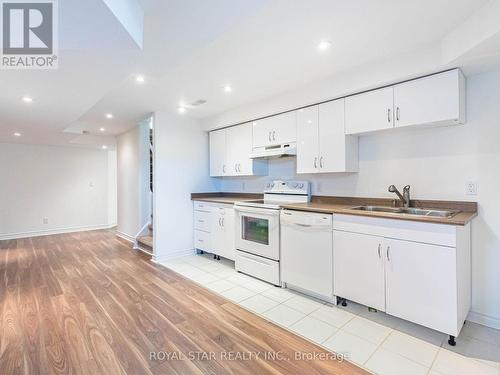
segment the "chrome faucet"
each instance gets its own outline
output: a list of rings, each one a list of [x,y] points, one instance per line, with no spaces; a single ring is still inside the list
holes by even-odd
[[[410,202],[410,185],[406,185],[403,189],[403,194],[400,193],[398,189],[394,185],[390,185],[388,189],[388,191],[396,194],[399,198],[403,204],[404,208],[409,208]]]

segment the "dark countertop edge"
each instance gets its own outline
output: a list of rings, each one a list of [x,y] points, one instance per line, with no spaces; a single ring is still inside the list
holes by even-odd
[[[311,203],[300,203],[282,206],[286,209],[301,211],[361,216],[399,220],[463,226],[467,224],[473,219],[478,216],[477,202],[459,201],[427,200],[411,200],[411,207],[443,209],[454,209],[462,211],[451,218],[427,217],[422,217],[410,215],[401,215],[388,213],[359,211],[353,210],[347,207],[331,208],[318,206],[314,206],[315,203],[319,205],[355,206],[364,205],[371,205],[392,206],[396,200],[385,198],[344,197],[330,196],[311,196]],[[222,192],[211,192],[209,193],[191,193],[191,200],[197,200],[209,202],[220,203],[220,198],[225,198],[229,201],[235,197],[234,203],[238,200],[243,200],[262,199],[264,194],[254,193]],[[459,220],[455,219],[458,216],[466,216]]]
[[[262,199],[264,194],[252,193],[242,193],[220,192],[212,192],[210,193],[191,193],[191,200],[195,201],[196,200],[209,202],[213,202],[217,203],[222,198],[226,198],[229,202],[233,198],[235,198],[235,202],[238,200],[246,199],[250,200],[257,199]]]
[[[308,206],[301,206],[301,204],[294,205],[285,205],[281,207],[284,209],[297,211],[347,215],[386,219],[398,220],[418,222],[434,224],[439,224],[459,226],[465,226],[473,219],[478,216],[478,212],[461,212],[450,218],[433,217],[410,215],[405,215],[390,213],[376,212],[372,212],[353,210],[349,208],[331,208]],[[455,219],[459,215],[464,217],[460,220]]]

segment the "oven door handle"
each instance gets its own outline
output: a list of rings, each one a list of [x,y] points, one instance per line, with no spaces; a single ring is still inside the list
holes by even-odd
[[[248,207],[234,206],[234,210],[241,213],[248,213],[253,214],[251,213],[258,214],[264,216],[279,216],[280,214],[280,210],[274,210],[270,209],[258,208]]]

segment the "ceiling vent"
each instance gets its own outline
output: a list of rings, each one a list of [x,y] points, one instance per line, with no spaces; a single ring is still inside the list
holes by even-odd
[[[196,101],[191,103],[190,106],[192,107],[196,107],[204,104],[208,101],[201,99],[200,99]]]

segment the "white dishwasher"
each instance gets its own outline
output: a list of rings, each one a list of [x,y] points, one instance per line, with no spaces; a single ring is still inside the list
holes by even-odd
[[[281,258],[282,280],[289,288],[298,290],[326,300],[332,301],[334,297],[333,292],[333,227],[331,214],[325,214],[286,210],[281,210]]]

